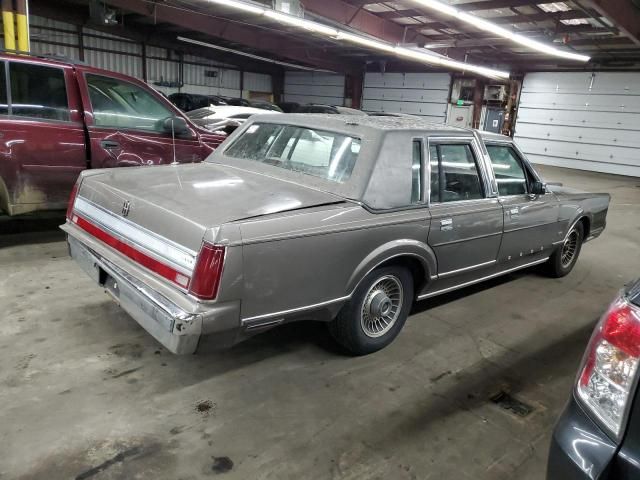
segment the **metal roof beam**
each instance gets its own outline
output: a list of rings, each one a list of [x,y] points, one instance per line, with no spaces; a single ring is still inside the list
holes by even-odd
[[[129,12],[150,16],[159,22],[177,25],[187,30],[199,32],[208,36],[248,47],[264,54],[273,55],[275,60],[283,57],[287,60],[338,72],[360,71],[357,65],[350,64],[325,54],[321,49],[311,47],[305,44],[300,44],[301,49],[292,50],[289,46],[296,46],[286,30],[270,29],[268,33],[257,25],[246,25],[218,18],[202,13],[174,7],[163,3],[157,3],[151,4],[143,0],[106,0],[107,4]],[[215,42],[212,38],[211,43]]]
[[[613,22],[619,29],[623,33],[637,45],[640,45],[640,8],[636,7],[631,0],[587,0],[585,3]]]

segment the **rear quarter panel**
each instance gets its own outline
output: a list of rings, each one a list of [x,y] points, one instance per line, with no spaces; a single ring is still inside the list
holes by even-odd
[[[574,222],[583,217],[589,218],[589,234],[599,234],[604,228],[606,224],[606,217],[610,201],[610,195],[606,193],[587,193],[577,192],[562,191],[554,193],[560,202],[559,221],[563,236],[565,235]]]
[[[309,212],[285,215],[242,223],[241,230],[243,244],[244,284],[242,315],[244,320],[340,299],[351,294],[361,278],[377,265],[394,256],[409,255],[419,260],[426,271],[435,272],[435,258],[426,243],[429,227],[429,212],[424,208],[392,213],[374,214],[357,205],[348,204],[339,208],[320,208]]]

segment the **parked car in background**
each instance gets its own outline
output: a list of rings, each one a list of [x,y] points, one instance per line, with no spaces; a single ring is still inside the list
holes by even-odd
[[[363,111],[347,107],[329,105],[313,104],[309,104],[305,105],[301,105],[292,113],[316,113],[331,114],[354,115],[363,116],[368,114]]]
[[[273,114],[252,116],[202,164],[149,169],[123,169],[82,174],[70,202],[67,221],[62,228],[67,232],[71,255],[96,282],[110,292],[133,318],[173,353],[192,353],[205,342],[226,346],[283,323],[306,319],[329,322],[330,330],[338,342],[353,354],[368,354],[387,346],[401,331],[414,300],[422,300],[519,269],[543,263],[551,276],[567,275],[575,265],[583,243],[604,231],[610,195],[577,193],[558,187],[547,187],[509,137],[401,118],[336,115]]]
[[[270,102],[263,100],[252,100],[251,99],[250,104],[251,107],[269,111],[275,111],[281,113],[283,113],[282,109],[277,105],[271,102]]]
[[[88,168],[148,165],[176,162],[189,163],[203,161],[224,138],[195,125],[164,97],[145,83],[129,76],[66,61],[5,54],[0,56],[0,159],[0,211],[11,216],[41,210],[64,209],[71,190],[80,172]]]
[[[596,326],[583,359],[572,395],[554,430],[548,461],[547,480],[634,480],[640,478],[640,402],[638,398],[638,383],[640,359],[640,279],[627,286],[609,307]]]
[[[260,114],[266,114],[265,110],[251,107],[243,107],[227,105],[226,106],[210,107],[201,108],[187,113],[187,115],[195,124],[214,132],[221,131],[227,134],[231,133],[253,115]],[[281,113],[277,111],[271,111],[268,113]]]
[[[184,112],[188,112],[200,108],[207,107],[213,105],[215,106],[220,105],[226,105],[226,101],[221,97],[213,95],[207,95],[184,93],[173,93],[168,96],[169,100],[181,110]]]
[[[250,107],[251,105],[249,101],[249,100],[243,98],[235,97],[229,97],[231,98],[226,98],[226,101],[228,105],[237,106]]]
[[[282,102],[278,103],[278,105],[283,112],[286,113],[294,113],[296,110],[300,105],[299,103],[295,102]]]

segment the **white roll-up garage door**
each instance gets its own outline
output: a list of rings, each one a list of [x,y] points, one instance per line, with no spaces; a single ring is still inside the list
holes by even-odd
[[[284,95],[286,102],[296,102],[302,105],[310,103],[343,106],[344,102],[345,79],[344,75],[319,72],[285,72]]]
[[[362,108],[366,111],[375,112],[405,113],[423,116],[435,122],[444,123],[446,114],[450,83],[450,75],[445,73],[369,73],[365,73]]]
[[[521,148],[534,163],[633,176],[640,176],[640,73],[603,72],[599,73],[533,73],[525,75],[520,101],[515,132],[515,139]]]

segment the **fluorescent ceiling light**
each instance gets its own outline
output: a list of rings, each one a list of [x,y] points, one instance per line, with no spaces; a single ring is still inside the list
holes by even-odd
[[[559,49],[555,47],[529,38],[506,29],[496,24],[474,15],[459,10],[452,6],[437,0],[413,0],[413,2],[422,6],[432,9],[461,21],[469,24],[477,28],[497,35],[510,40],[523,46],[546,54],[573,60],[585,62],[589,60],[590,56],[582,55]]]
[[[329,70],[320,69],[279,61],[265,57],[260,56],[237,50],[201,41],[189,38],[178,36],[177,40],[187,43],[227,52],[265,62],[279,65],[297,69],[309,71],[328,72]]]
[[[509,78],[509,72],[502,71],[458,61],[398,46],[383,40],[331,27],[327,25],[261,6],[257,4],[236,0],[208,0],[208,2],[266,17],[277,22],[327,36],[332,39],[354,43],[361,46],[381,51],[432,65],[442,66],[452,69],[473,72],[493,78]],[[178,36],[178,40],[231,52],[264,61],[300,69],[315,70],[315,69],[273,60],[239,51]]]

